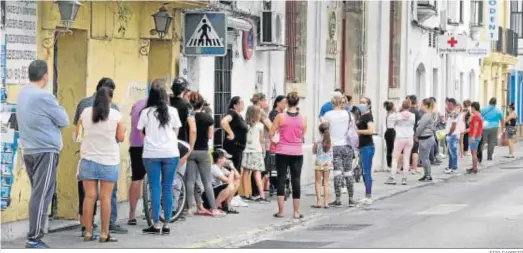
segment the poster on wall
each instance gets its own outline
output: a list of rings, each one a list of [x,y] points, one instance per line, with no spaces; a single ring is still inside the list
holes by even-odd
[[[10,94],[8,87],[16,87],[28,83],[28,67],[31,62],[36,59],[37,53],[37,43],[36,39],[37,29],[37,5],[36,1],[1,1],[2,19],[2,27],[0,35],[2,38],[0,48],[1,52],[0,61],[1,82],[0,133],[2,137],[0,141],[1,154],[0,161],[1,210],[8,208],[11,202],[11,188],[14,182],[14,171],[16,164],[19,147],[19,138],[18,127],[16,117],[16,104],[14,104],[16,94]]]

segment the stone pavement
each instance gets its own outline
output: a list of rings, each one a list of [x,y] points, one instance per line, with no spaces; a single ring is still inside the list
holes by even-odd
[[[141,229],[146,227],[146,220],[139,219],[138,226],[125,226],[130,230],[128,235],[115,235],[120,241],[116,243],[102,244],[95,242],[83,242],[78,229],[56,232],[48,234],[44,237],[44,241],[54,248],[200,248],[233,247],[247,244],[251,241],[256,241],[260,238],[285,230],[305,225],[305,223],[334,216],[360,208],[372,208],[372,206],[366,207],[346,208],[347,198],[345,193],[342,200],[346,206],[340,208],[320,209],[309,208],[315,202],[314,185],[304,185],[302,189],[301,213],[305,216],[302,220],[292,220],[292,201],[286,201],[286,218],[273,218],[272,216],[276,211],[276,202],[274,196],[269,204],[249,203],[249,207],[239,208],[240,214],[226,216],[222,218],[204,217],[187,217],[186,221],[175,222],[171,227],[171,236],[160,236],[142,235]],[[430,183],[418,182],[419,175],[409,175],[408,185],[384,185],[389,173],[380,172],[374,173],[373,198],[377,201],[395,196],[410,190],[435,184],[443,183],[450,179],[464,174],[464,170],[471,166],[471,156],[466,156],[459,161],[460,169],[454,174],[444,174],[443,169],[447,161],[446,159],[441,166],[433,166],[433,175],[434,181]],[[503,158],[507,153],[507,147],[497,147],[493,161],[484,161],[479,169],[496,169],[503,164],[515,160]],[[24,247],[24,238],[8,242],[2,242],[2,248],[19,248]],[[355,189],[356,199],[362,198],[364,194],[364,187],[362,182],[356,184]],[[516,146],[516,159],[523,159],[523,142]],[[121,220],[119,224],[125,224],[126,220]],[[140,240],[147,237],[146,241]],[[332,186],[330,192],[334,192]]]

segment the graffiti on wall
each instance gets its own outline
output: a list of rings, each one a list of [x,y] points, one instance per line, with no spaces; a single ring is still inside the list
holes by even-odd
[[[0,34],[2,43],[0,45],[0,71],[1,77],[0,98],[0,133],[2,137],[0,142],[1,154],[0,162],[1,190],[1,210],[8,208],[11,203],[11,190],[15,180],[14,171],[17,167],[17,157],[19,153],[19,136],[16,115],[16,99],[17,91],[21,84],[28,83],[28,73],[27,69],[30,62],[36,59],[37,46],[36,41],[37,17],[37,5],[36,1],[1,1],[1,25]]]

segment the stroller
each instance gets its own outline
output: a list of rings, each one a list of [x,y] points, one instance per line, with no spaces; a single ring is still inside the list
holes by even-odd
[[[275,160],[275,154],[273,153],[268,153],[265,158],[266,168],[269,173],[269,181],[270,183],[269,196],[273,196],[277,195],[277,187],[276,189],[277,181],[277,172]],[[285,198],[284,196],[285,202],[291,193],[290,176],[290,172],[288,169],[287,171],[285,183]]]

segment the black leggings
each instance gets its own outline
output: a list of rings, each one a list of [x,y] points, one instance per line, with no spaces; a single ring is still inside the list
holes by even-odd
[[[464,134],[463,138],[462,142],[463,140],[463,150],[464,152],[468,152],[469,148],[469,136],[467,132],[466,134]]]
[[[287,172],[290,168],[290,174],[292,191],[292,195],[293,199],[300,199],[300,195],[301,173],[303,162],[303,155],[296,156],[290,155],[276,154],[275,159],[276,159],[277,177],[277,196],[285,196],[285,187],[287,176]]]
[[[386,153],[387,167],[390,168],[392,167],[393,150],[394,148],[395,134],[396,134],[394,129],[390,128],[388,128],[385,133],[384,137],[386,142]]]

